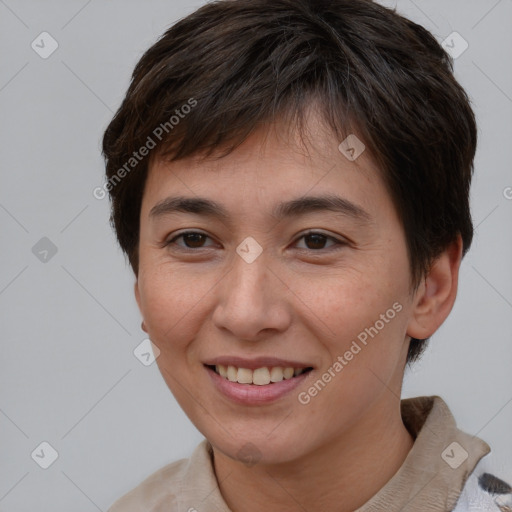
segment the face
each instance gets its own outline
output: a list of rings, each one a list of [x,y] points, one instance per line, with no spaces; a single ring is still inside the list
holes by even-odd
[[[165,381],[188,417],[217,450],[232,458],[243,460],[247,450],[256,450],[258,459],[270,463],[289,462],[331,443],[365,424],[374,426],[397,404],[407,349],[407,331],[412,305],[409,264],[403,230],[380,175],[365,151],[353,162],[338,150],[339,141],[313,122],[307,148],[295,137],[282,137],[278,125],[255,133],[230,155],[216,160],[185,159],[171,164],[156,160],[151,164],[143,198],[140,226],[139,269],[134,291],[150,338],[160,351],[157,362]],[[219,363],[235,367],[227,372],[232,380],[254,379],[255,384],[232,382],[205,365]],[[287,366],[312,369],[290,378],[288,373],[271,368]],[[325,197],[331,197],[331,209],[325,206]]]

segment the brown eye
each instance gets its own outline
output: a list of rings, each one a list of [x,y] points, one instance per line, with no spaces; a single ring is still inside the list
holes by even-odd
[[[187,247],[191,247],[195,248],[198,247],[202,247],[203,244],[207,236],[199,233],[188,233],[184,235],[182,235],[184,241],[187,246]]]
[[[194,249],[206,247],[210,247],[204,245],[205,240],[211,238],[208,236],[200,232],[189,232],[181,233],[166,243],[166,246],[175,245],[187,249]],[[183,239],[184,244],[177,244],[175,240]]]
[[[331,241],[334,243],[330,245],[343,245],[343,242],[333,237],[324,234],[319,232],[310,232],[305,234],[297,240],[304,239],[306,247],[298,247],[302,249],[319,250],[325,249],[331,246],[325,247],[326,242]]]
[[[327,237],[323,235],[315,234],[305,235],[306,245],[311,249],[323,249],[327,240]]]

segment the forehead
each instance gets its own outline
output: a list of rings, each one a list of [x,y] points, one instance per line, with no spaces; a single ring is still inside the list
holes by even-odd
[[[208,158],[197,155],[169,163],[162,158],[154,158],[150,164],[143,202],[143,212],[147,217],[156,204],[171,196],[213,198],[228,209],[236,205],[238,212],[258,208],[276,213],[276,205],[285,198],[298,198],[307,196],[332,195],[341,196],[365,210],[378,211],[378,206],[389,207],[390,201],[379,170],[367,151],[363,149],[357,158],[350,160],[351,153],[346,151],[348,143],[340,144],[339,140],[319,123],[309,123],[307,134],[301,136],[297,131],[291,131],[276,122],[253,132],[242,144],[225,156],[219,157],[220,151]],[[356,141],[362,144],[354,149],[359,152],[364,147],[361,141],[352,135],[349,139],[349,143]]]

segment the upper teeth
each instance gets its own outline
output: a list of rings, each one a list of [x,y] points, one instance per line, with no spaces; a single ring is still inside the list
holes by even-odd
[[[273,368],[264,367],[253,370],[245,368],[238,368],[234,366],[216,365],[215,367],[215,371],[232,382],[261,385],[266,385],[272,382],[278,382],[284,379],[289,379],[304,372],[306,368],[280,367],[271,367]]]

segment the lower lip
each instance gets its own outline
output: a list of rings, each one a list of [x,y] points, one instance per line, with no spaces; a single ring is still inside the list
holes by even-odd
[[[312,370],[301,374],[295,377],[266,385],[242,384],[230,381],[221,376],[209,367],[205,366],[216,388],[223,394],[235,402],[245,405],[259,405],[272,402],[288,394],[307,379]]]

